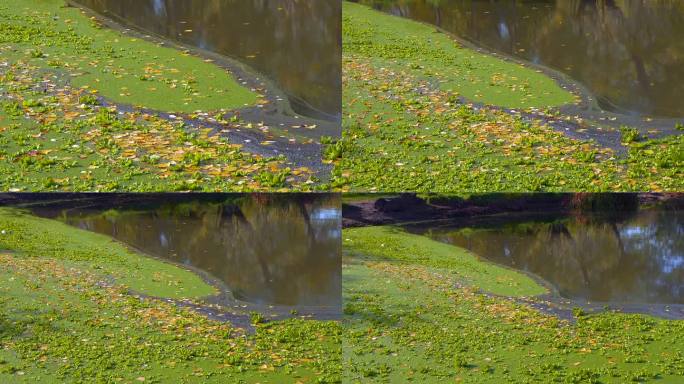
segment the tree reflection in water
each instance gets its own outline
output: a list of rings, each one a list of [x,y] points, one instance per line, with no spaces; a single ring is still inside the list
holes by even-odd
[[[659,117],[684,117],[684,111],[684,47],[684,2],[677,0],[552,0],[530,2],[475,0],[360,0],[360,2],[391,13],[433,24],[485,47],[562,71],[584,84],[599,98],[604,108],[627,114],[653,115]]]
[[[61,211],[61,219],[72,225],[111,236],[149,254],[203,270],[226,283],[236,297],[252,303],[309,306],[339,306],[341,301],[341,215],[337,195],[256,194],[243,196],[229,195],[222,202],[200,200],[179,203],[159,201],[154,207],[147,209],[118,207],[110,210],[72,209]]]
[[[274,80],[290,97],[298,112],[316,117],[320,112],[337,118],[341,113],[341,3],[337,0],[294,1],[286,0],[206,0],[199,1],[182,0],[77,0],[77,2],[101,13],[107,11],[130,24],[168,38],[238,59]]]
[[[536,274],[554,285],[562,295],[569,298],[603,302],[684,304],[684,211],[644,210],[623,218],[589,215],[576,216],[554,221],[512,220],[509,224],[450,230],[446,229],[434,229],[426,232],[434,238],[466,248],[479,255],[492,261]]]

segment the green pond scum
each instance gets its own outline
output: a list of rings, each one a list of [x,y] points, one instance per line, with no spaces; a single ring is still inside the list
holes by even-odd
[[[587,237],[554,217],[568,214],[584,229],[599,211],[617,217],[643,206],[682,209],[684,199],[672,197],[684,188],[684,121],[600,109],[611,101],[590,93],[584,85],[553,69],[480,48],[438,27],[377,10],[353,0],[140,0],[135,9],[103,0],[98,14],[72,0],[0,0],[0,193],[5,193],[0,204],[0,383],[234,383],[239,384],[494,383],[684,383],[684,319],[684,306],[677,303],[681,259],[669,236],[679,228],[675,215],[657,217],[671,226],[609,221]],[[607,270],[635,271],[641,296],[625,289],[630,300],[577,299],[548,275],[515,259],[517,249],[566,279],[573,279],[565,262],[576,262],[584,280],[576,280],[578,291],[591,289],[586,266],[565,253],[609,255],[611,264],[594,257],[602,282],[609,282]],[[511,216],[541,214],[544,232],[529,243],[533,227],[525,221],[505,236],[477,238],[482,249],[441,230],[462,229],[464,234],[480,234],[480,219],[508,225]],[[635,247],[663,249],[640,252],[637,266],[672,263],[647,283],[642,267],[629,268],[625,243],[619,230],[641,239]],[[630,56],[641,87],[659,73],[621,43],[608,39],[612,54]],[[454,16],[435,6],[440,0],[381,0],[364,2],[384,10],[389,3],[402,13],[418,1],[439,15],[435,26]],[[306,39],[290,41],[290,35],[330,41],[339,55],[340,33],[343,50],[333,69],[325,51]],[[332,94],[319,83],[336,76],[337,99],[312,102],[310,95]],[[230,34],[215,28],[226,6],[238,19],[221,25],[243,27]],[[315,192],[341,192],[340,200],[316,202]],[[552,2],[520,2],[513,7],[550,7]],[[127,19],[132,12],[166,32]],[[479,22],[477,0],[470,0],[472,22]],[[321,17],[315,9],[325,1],[335,5]],[[573,7],[621,8],[589,1]],[[338,23],[317,33],[305,32],[321,23]],[[509,37],[524,31],[500,22]],[[669,293],[665,300],[651,296],[651,281],[655,291]],[[674,46],[663,57],[670,61],[678,55]],[[482,258],[491,250],[507,259]],[[173,193],[207,193],[186,199]],[[238,11],[236,1],[255,3]],[[581,15],[589,23],[611,23]],[[642,192],[617,198],[616,192]],[[549,250],[547,259],[535,249]]]
[[[428,25],[379,12],[358,4],[343,1],[343,26],[344,46],[343,69],[343,98],[345,107],[342,139],[325,144],[324,158],[335,164],[332,186],[345,191],[359,192],[370,191],[458,192],[603,191],[672,191],[682,188],[684,177],[684,140],[680,134],[654,139],[647,138],[626,127],[621,130],[605,127],[583,127],[580,131],[598,129],[598,135],[614,135],[616,143],[610,146],[602,145],[593,140],[573,138],[547,124],[547,120],[561,118],[557,107],[578,102],[580,98],[562,88],[553,80],[535,69],[466,48],[449,36]],[[525,111],[534,112],[533,118],[526,118]]]
[[[233,111],[260,106],[268,102],[258,89],[247,89],[230,71],[189,53],[104,27],[77,8],[67,7],[63,0],[7,0],[0,4],[0,128],[0,188],[4,191],[211,191],[280,191],[321,189],[324,175],[299,161],[258,147],[269,147],[278,139],[261,124],[243,122]],[[235,129],[248,131],[252,140],[230,141],[223,133],[231,134]],[[251,142],[254,148],[246,149],[243,142]],[[208,119],[214,126],[203,125]]]
[[[26,54],[28,59],[43,68],[60,70],[64,76],[68,76],[75,87],[87,89],[115,102],[145,107],[162,111],[191,113],[199,110],[206,111],[240,108],[256,104],[260,95],[242,86],[225,70],[199,58],[106,28],[101,27],[95,20],[85,17],[78,8],[66,7],[65,0],[5,0],[0,8],[2,18],[0,43],[11,45],[14,51]]]
[[[211,320],[202,314],[160,299],[181,299],[198,301],[217,292],[198,276],[187,270],[137,253],[105,236],[88,232],[48,219],[38,218],[12,208],[0,208],[0,303],[3,309],[0,315],[0,383],[86,383],[137,382],[166,383],[173,382],[196,383],[340,383],[341,329],[338,322],[296,319],[265,321],[263,316],[252,316],[253,332],[222,322]]]
[[[589,315],[580,310],[575,311],[573,323],[524,304],[521,299],[531,300],[547,291],[525,275],[480,260],[463,249],[404,232],[395,227],[363,227],[343,231],[345,257],[343,263],[344,294],[343,381],[351,383],[387,383],[404,382],[427,383],[622,383],[635,382],[680,383],[684,374],[684,322],[660,319],[644,315],[607,312]]]

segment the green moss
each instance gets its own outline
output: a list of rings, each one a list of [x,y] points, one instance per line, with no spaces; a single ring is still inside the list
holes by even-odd
[[[78,9],[64,7],[64,0],[6,0],[0,7],[0,42],[11,46],[16,50],[29,52],[31,63],[55,72],[61,76],[69,76],[73,86],[87,88],[114,102],[147,107],[156,110],[178,112],[208,111],[222,109],[234,109],[256,104],[258,95],[242,86],[224,69],[195,57],[105,28],[101,28],[82,14]]]
[[[389,229],[374,229],[375,236],[353,229],[344,231],[346,257],[343,272],[345,313],[343,347],[344,381],[351,383],[384,383],[405,382],[428,383],[459,382],[472,383],[532,382],[587,383],[591,382],[614,383],[637,381],[677,383],[684,374],[684,322],[663,320],[641,315],[628,315],[608,312],[595,315],[582,315],[574,325],[505,297],[489,297],[462,286],[464,276],[458,272],[470,267],[440,260],[445,254],[439,251],[428,251],[432,244]],[[458,253],[451,249],[451,258],[458,258]],[[387,235],[390,241],[381,247]],[[392,252],[384,251],[389,246]]]
[[[343,10],[344,18],[344,53],[349,56],[359,56],[372,59],[374,65],[405,69],[417,77],[431,79],[437,82],[442,90],[455,92],[473,101],[514,108],[544,107],[557,106],[573,102],[573,95],[562,89],[551,79],[535,70],[461,47],[450,37],[425,24],[388,15],[363,6],[345,1]]]
[[[466,285],[474,287],[493,294],[511,296],[533,296],[546,293],[546,289],[542,287],[527,275],[480,260],[466,250],[458,247],[432,240],[424,236],[410,234],[393,227],[378,226],[350,229],[344,232],[344,245],[346,252],[362,255],[389,261],[397,261],[402,263],[415,264],[446,271]]]

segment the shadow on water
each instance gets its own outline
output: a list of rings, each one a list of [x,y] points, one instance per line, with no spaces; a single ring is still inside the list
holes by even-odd
[[[641,308],[662,308],[646,310],[650,312],[669,311],[662,306],[684,307],[684,211],[653,208],[625,214],[525,215],[512,214],[469,220],[465,225],[461,222],[422,224],[408,227],[409,231],[464,248],[487,260],[531,274],[552,285],[561,297],[574,303],[588,305],[609,304],[635,311]],[[684,309],[678,316],[684,317]]]
[[[217,195],[83,195],[75,197],[67,195],[58,200],[55,196],[41,197],[47,201],[19,201],[14,204],[30,209],[36,215],[59,220],[79,228],[107,235],[149,255],[181,265],[195,271],[221,290],[221,294],[207,300],[208,303],[226,307],[259,309],[277,307],[284,314],[296,309],[299,313],[328,318],[341,313],[341,216],[339,196],[330,194],[275,194]]]
[[[485,48],[563,72],[588,87],[596,96],[602,108],[624,115],[676,118],[684,117],[684,64],[684,2],[677,0],[652,1],[648,0],[546,0],[530,2],[475,0],[357,0],[362,3],[398,16],[409,18],[432,24]]]
[[[186,0],[76,0],[76,2],[104,15],[110,16],[131,26],[175,41],[236,59],[267,76],[285,91],[295,111],[303,115],[319,119],[336,120],[341,116],[341,4],[338,0],[312,0],[300,1],[278,0],[205,0],[201,2]]]

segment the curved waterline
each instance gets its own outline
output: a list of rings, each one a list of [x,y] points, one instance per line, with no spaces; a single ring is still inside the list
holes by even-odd
[[[559,70],[591,89],[602,108],[635,120],[649,116],[666,120],[684,117],[684,101],[676,96],[681,81],[676,80],[684,74],[672,61],[663,59],[682,49],[680,37],[684,32],[673,20],[684,19],[684,11],[674,2],[645,3],[640,0],[627,1],[624,6],[628,8],[644,8],[642,14],[648,16],[645,20],[631,12],[622,15],[623,24],[612,23],[610,18],[619,17],[597,5],[595,9],[581,6],[578,2],[550,2],[546,4],[524,4],[508,2],[456,1],[431,2],[419,0],[406,0],[386,1],[360,0],[359,2],[394,15],[424,22],[436,26],[488,50],[521,59],[535,66],[541,65]],[[636,17],[645,26],[638,31],[643,41],[657,35],[661,44],[643,44],[640,39],[635,40],[634,56],[621,51],[628,44],[620,38],[607,39],[607,30],[613,30],[627,39],[632,32],[630,21]],[[644,92],[644,79],[639,80],[634,62],[634,57],[642,57],[643,64],[650,72],[651,81]],[[600,30],[587,36],[576,31],[586,31],[589,26]]]
[[[154,196],[130,196],[66,198],[62,201],[47,201],[28,207],[35,215],[56,219],[81,229],[109,236],[146,255],[181,266],[198,274],[210,285],[216,287],[220,294],[207,299],[208,303],[228,307],[235,305],[251,308],[282,308],[283,313],[293,309],[302,312],[339,313],[341,288],[340,261],[340,213],[336,206],[337,197],[330,195],[294,195],[283,196],[258,195]]]
[[[654,313],[660,316],[684,318],[684,288],[681,277],[684,273],[684,245],[676,235],[682,231],[682,212],[652,209],[631,214],[609,217],[605,215],[594,215],[571,217],[555,214],[541,215],[507,215],[496,217],[484,217],[476,223],[442,222],[411,225],[409,230],[468,250],[490,262],[528,274],[547,287],[554,287],[542,299],[566,307],[579,306],[597,311],[606,307],[632,312]]]
[[[295,112],[311,118],[332,121],[339,120],[341,103],[341,56],[338,2],[328,0],[312,2],[262,2],[222,0],[201,6],[192,6],[187,2],[177,2],[172,0],[154,1],[118,1],[70,0],[129,27],[204,51],[235,59],[257,72],[262,73],[282,90]]]

